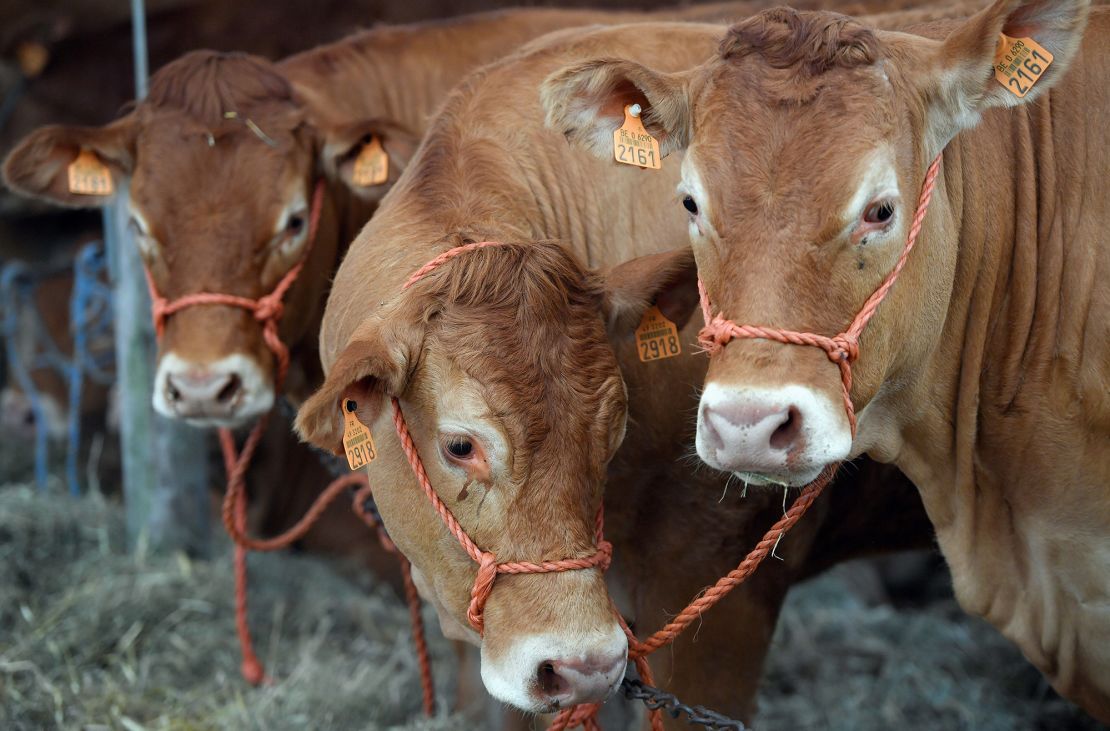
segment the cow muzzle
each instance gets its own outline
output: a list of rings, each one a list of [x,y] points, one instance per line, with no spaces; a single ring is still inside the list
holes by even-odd
[[[823,394],[808,387],[792,384],[774,387],[739,387],[710,382],[701,396],[697,425],[696,448],[701,459],[714,468],[734,473],[751,484],[805,485],[814,480],[825,466],[848,457],[852,443],[851,431],[842,407]]]
[[[202,364],[183,359],[172,351],[161,357],[155,379],[153,405],[156,411],[169,418],[184,420],[193,426],[234,428],[262,416],[272,408],[274,401],[273,383],[255,361],[242,354],[233,354],[216,361]]]
[[[526,712],[545,713],[554,712],[577,704],[603,702],[617,689],[624,676],[628,657],[627,639],[619,625],[614,621],[606,631],[592,631],[577,636],[557,634],[529,635],[518,639],[495,658],[484,641],[482,651],[482,679],[493,696]]]

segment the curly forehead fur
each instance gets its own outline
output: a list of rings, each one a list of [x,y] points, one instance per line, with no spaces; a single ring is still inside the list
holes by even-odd
[[[879,59],[881,52],[880,42],[872,31],[849,17],[832,12],[817,11],[803,12],[779,6],[759,13],[733,26],[722,41],[718,52],[724,60],[740,59],[755,54],[774,69],[794,69],[807,76],[816,76],[837,67],[848,68],[871,65]]]
[[[429,323],[428,337],[438,342],[464,372],[481,383],[492,408],[513,433],[514,442],[537,461],[520,467],[533,471],[551,469],[567,472],[566,465],[544,464],[545,460],[565,460],[575,452],[596,471],[602,461],[572,442],[582,442],[583,428],[597,422],[600,413],[623,407],[623,399],[614,404],[614,396],[621,392],[620,375],[601,320],[602,286],[599,278],[589,272],[565,249],[553,241],[488,247],[471,251],[444,264],[413,288],[427,301],[423,308]],[[543,449],[546,442],[558,448]]]
[[[299,105],[295,101],[291,84],[266,59],[241,53],[230,53],[202,50],[188,53],[160,69],[152,78],[148,97],[138,107],[150,113],[173,112],[184,114],[188,119],[217,133],[244,129],[244,120],[252,118],[274,133],[291,129],[300,121]],[[233,111],[237,119],[227,119],[225,115]]]

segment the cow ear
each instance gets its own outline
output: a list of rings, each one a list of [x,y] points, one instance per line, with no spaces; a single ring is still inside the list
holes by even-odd
[[[324,133],[323,164],[328,176],[340,180],[360,199],[373,203],[379,202],[407,166],[420,142],[420,137],[403,126],[385,120],[372,120],[351,125],[335,131]],[[373,165],[384,165],[384,176],[373,175]]]
[[[926,96],[930,101],[928,126],[931,138],[940,148],[961,129],[975,126],[982,112],[991,107],[1014,106],[1034,100],[1062,78],[1079,48],[1089,9],[1089,0],[997,0],[993,4],[967,19],[936,48],[937,55],[926,78]],[[1012,39],[1031,39],[1051,54],[1052,62],[1044,68],[1044,59],[1030,55],[1028,61],[1031,65],[1005,87],[995,76],[995,57],[1002,33]],[[1030,88],[1026,79],[1039,67],[1043,67],[1043,73]]]
[[[603,307],[607,327],[611,340],[631,336],[648,308],[654,305],[681,330],[687,323],[698,305],[697,270],[692,251],[688,246],[681,249],[640,257],[621,264],[603,273],[605,293]]]
[[[3,180],[12,190],[25,196],[42,199],[67,207],[86,208],[101,206],[111,202],[133,169],[135,133],[138,123],[131,114],[102,127],[49,126],[38,129],[19,142],[7,157],[3,165]],[[104,195],[74,193],[70,191],[69,167],[83,151],[90,153],[106,169],[112,180],[112,193]]]
[[[691,72],[664,74],[627,60],[597,59],[575,64],[556,72],[547,78],[541,88],[541,102],[545,110],[547,126],[564,134],[570,141],[605,159],[613,155],[613,132],[623,125],[625,106],[638,103],[642,109],[641,118],[647,131],[658,140],[662,156],[685,148],[689,142],[691,122],[687,88]]]
[[[406,389],[414,355],[420,346],[411,339],[417,328],[405,328],[408,337],[397,337],[398,329],[380,320],[363,323],[351,338],[330,369],[324,383],[300,408],[294,426],[302,440],[337,455],[343,455],[344,410],[347,401],[354,401],[358,420],[369,427],[378,419],[388,397],[400,397]]]

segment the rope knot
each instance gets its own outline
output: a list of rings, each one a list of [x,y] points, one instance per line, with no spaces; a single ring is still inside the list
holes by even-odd
[[[492,589],[497,576],[497,564],[495,555],[490,551],[482,552],[479,563],[479,567],[471,593],[471,602],[468,608],[467,615],[468,621],[480,635],[484,635],[484,608]]]
[[[281,298],[270,295],[257,300],[254,310],[254,317],[259,321],[263,322],[271,320],[279,320],[283,315],[284,309],[284,305]]]
[[[827,351],[828,356],[831,361],[835,363],[844,362],[851,363],[858,359],[859,355],[859,347],[856,337],[848,334],[843,333],[835,336],[831,339],[832,348]]]
[[[612,544],[608,540],[600,539],[597,544],[597,566],[603,573],[607,571],[611,563],[613,548]]]
[[[699,344],[708,355],[712,357],[719,353],[732,339],[730,323],[718,313],[698,333]]]

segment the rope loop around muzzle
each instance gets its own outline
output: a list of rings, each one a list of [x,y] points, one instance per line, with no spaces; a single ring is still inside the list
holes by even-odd
[[[859,357],[859,338],[868,323],[899,277],[915,244],[931,200],[943,153],[938,153],[927,169],[917,205],[904,246],[896,264],[865,302],[848,327],[843,331],[831,337],[823,335],[762,326],[738,325],[719,312],[713,313],[708,294],[700,277],[698,281],[699,295],[705,325],[699,333],[699,343],[710,357],[718,355],[731,340],[739,338],[772,340],[785,344],[820,347],[840,369],[844,404],[853,439],[856,434],[857,421],[854,404],[851,398],[852,378],[851,366]]]
[[[164,297],[158,290],[149,268],[143,265],[152,302],[152,315],[156,336],[160,340],[163,335],[168,317],[190,307],[202,305],[219,305],[247,310],[262,325],[264,341],[274,356],[276,365],[275,391],[280,391],[289,363],[289,349],[279,336],[279,324],[284,314],[284,298],[299,276],[314,245],[322,212],[325,188],[325,180],[321,178],[316,181],[313,192],[305,249],[297,263],[287,271],[270,292],[256,299],[225,293],[200,292],[185,295],[173,300]]]
[[[478,570],[471,592],[471,599],[467,612],[467,619],[480,636],[484,635],[484,609],[499,574],[528,574],[551,573],[596,568],[604,572],[611,562],[612,545],[603,539],[603,513],[600,507],[595,522],[596,551],[590,556],[538,562],[514,561],[498,563],[495,552],[479,549],[433,487],[407,425],[398,399],[394,397],[391,401],[395,428],[402,448],[419,485],[449,532],[459,543],[468,556],[478,564]]]

